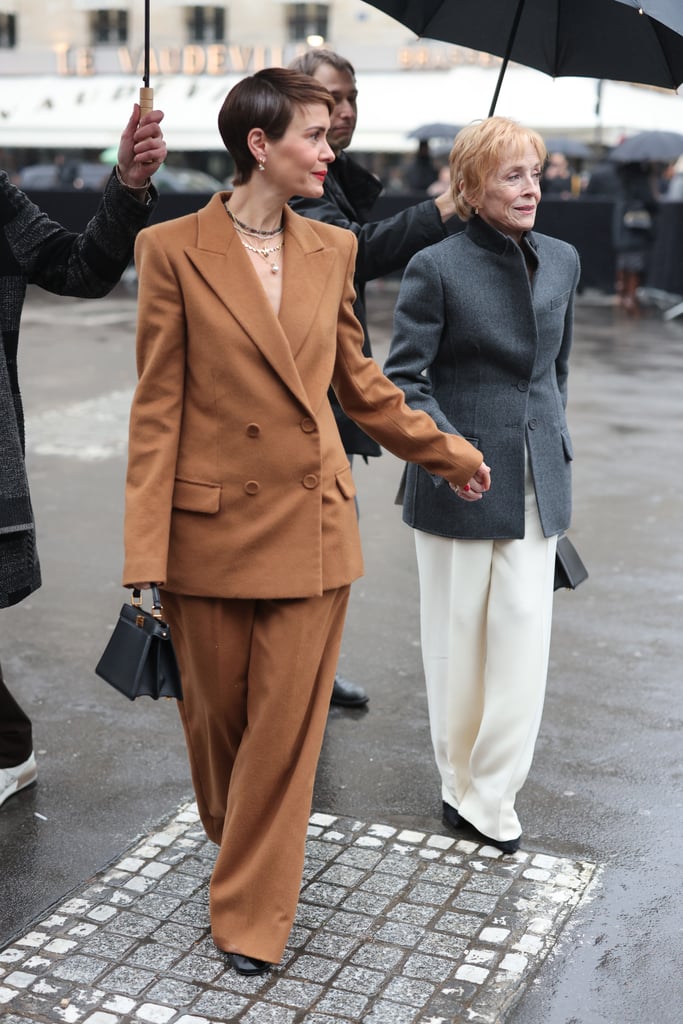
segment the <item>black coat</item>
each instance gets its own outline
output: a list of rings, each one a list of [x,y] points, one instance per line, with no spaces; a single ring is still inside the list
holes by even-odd
[[[290,204],[297,212],[311,218],[352,230],[359,241],[354,284],[357,294],[354,310],[363,328],[365,355],[372,355],[368,332],[365,299],[366,282],[403,269],[411,257],[421,249],[443,239],[447,233],[433,200],[424,201],[383,219],[370,221],[371,210],[382,190],[382,184],[375,176],[342,152],[328,170],[322,199],[296,197]],[[332,393],[330,398],[345,449],[348,454],[380,455],[380,447],[344,414]]]
[[[80,235],[70,232],[50,219],[0,170],[0,604],[0,608],[16,604],[40,586],[40,569],[36,550],[34,521],[24,460],[24,420],[17,368],[20,320],[28,284],[36,284],[56,294],[88,298],[106,295],[118,281],[132,257],[135,236],[148,220],[155,201],[143,205],[111,176],[96,214]]]

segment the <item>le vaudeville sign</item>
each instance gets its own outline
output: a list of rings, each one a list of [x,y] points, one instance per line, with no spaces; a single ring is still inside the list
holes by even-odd
[[[177,47],[150,48],[150,75],[222,75],[232,73],[254,73],[266,67],[284,66],[299,52],[304,50],[306,46],[258,45],[216,44],[205,45],[194,44]],[[56,60],[56,73],[62,76],[90,76],[102,71],[143,75],[144,50],[121,47],[115,51],[115,67],[102,67],[102,52],[89,47],[73,47],[66,43],[52,47]],[[500,59],[455,46],[437,48],[421,45],[402,47],[397,53],[394,67],[404,70],[445,70],[461,64],[498,65]],[[106,50],[107,64],[111,65],[113,55],[111,50]]]

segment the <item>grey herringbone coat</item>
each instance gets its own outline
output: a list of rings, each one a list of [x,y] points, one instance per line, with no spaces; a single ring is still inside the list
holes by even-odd
[[[577,250],[563,241],[531,232],[520,246],[476,216],[468,222],[466,230],[420,252],[410,261],[403,278],[394,319],[394,336],[384,371],[404,391],[409,405],[427,411],[442,430],[462,434],[482,451],[493,476],[490,490],[481,501],[467,504],[419,467],[407,466],[403,507],[403,520],[417,529],[442,536],[463,539],[504,539],[524,536],[524,494],[525,448],[528,453],[544,535],[557,535],[569,526],[571,511],[571,443],[566,418],[568,360],[572,334],[574,297],[580,271]]]
[[[17,359],[20,319],[28,283],[36,284],[53,293],[87,298],[105,295],[115,286],[132,257],[135,237],[148,220],[154,203],[142,204],[120,185],[112,174],[96,214],[81,235],[68,231],[44,215],[0,170],[0,608],[17,603],[40,585],[40,573],[35,541],[35,530],[24,460],[24,435],[23,412],[17,372]]]

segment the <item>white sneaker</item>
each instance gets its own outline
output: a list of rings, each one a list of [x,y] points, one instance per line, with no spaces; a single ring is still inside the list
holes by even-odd
[[[33,751],[27,760],[14,767],[0,769],[0,806],[11,796],[35,783],[37,776],[37,766]]]

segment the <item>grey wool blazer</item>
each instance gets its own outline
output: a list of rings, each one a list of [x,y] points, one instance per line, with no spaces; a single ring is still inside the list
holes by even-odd
[[[420,468],[407,465],[404,483],[403,518],[411,527],[441,536],[462,539],[507,539],[524,537],[524,476],[527,450],[543,532],[548,537],[564,531],[570,523],[572,446],[566,419],[568,360],[572,336],[574,298],[580,272],[578,253],[569,243],[529,231],[519,245],[475,215],[463,231],[423,250],[413,257],[405,271],[395,312],[393,338],[384,373],[404,391],[408,405],[428,412],[442,430],[461,434],[482,451],[492,474],[491,489],[480,502],[466,503]]]

